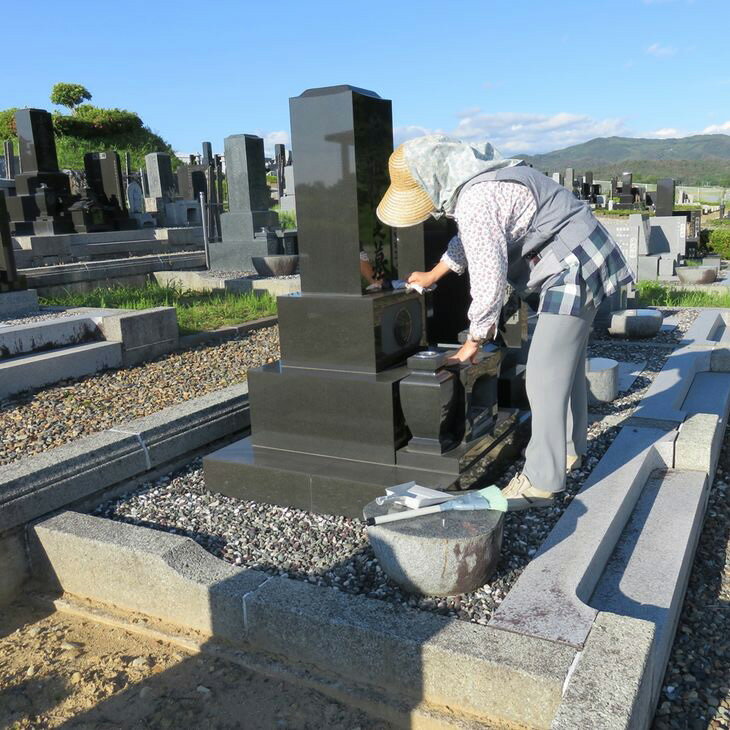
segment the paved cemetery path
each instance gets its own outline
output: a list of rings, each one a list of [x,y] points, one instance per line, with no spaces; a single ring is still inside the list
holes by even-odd
[[[61,728],[65,730],[164,729],[179,730],[185,728],[268,730],[275,728],[314,730],[325,728],[345,730],[388,730],[387,724],[374,722],[360,712],[336,703],[316,692],[254,674],[238,666],[204,655],[191,655],[177,647],[66,614],[45,612],[29,604],[17,604],[0,612],[0,728]]]

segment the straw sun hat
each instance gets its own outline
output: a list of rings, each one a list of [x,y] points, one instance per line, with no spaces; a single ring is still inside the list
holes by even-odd
[[[395,227],[405,227],[415,225],[426,220],[435,209],[433,202],[427,193],[414,179],[406,163],[403,143],[391,155],[389,159],[389,172],[391,183],[377,208],[377,215],[380,220],[387,225]]]

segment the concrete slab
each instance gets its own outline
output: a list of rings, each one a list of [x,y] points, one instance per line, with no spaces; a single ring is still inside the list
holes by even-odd
[[[112,342],[92,342],[94,343],[77,345],[34,354],[18,356],[0,361],[0,398],[6,398],[26,390],[45,386],[70,378],[77,378],[111,368],[118,368],[122,366],[122,343]]]
[[[663,429],[624,427],[576,496],[490,620],[490,626],[572,645],[580,649],[585,642],[598,611],[587,603],[637,502],[647,480],[655,469],[667,466],[658,445],[668,437]]]
[[[45,296],[61,295],[67,292],[88,292],[98,287],[118,284],[138,286],[144,285],[152,272],[161,270],[192,269],[205,267],[205,255],[203,251],[168,253],[151,256],[142,256],[104,261],[96,261],[29,268],[25,268],[21,271],[27,278],[30,285],[37,289],[38,293]]]
[[[230,640],[241,640],[245,633],[243,597],[267,580],[268,576],[258,571],[239,569],[215,558],[189,538],[67,511],[34,526],[30,532],[31,565],[35,576],[46,576],[51,585],[75,596],[90,599],[128,610],[137,611],[191,629]]]
[[[147,470],[147,461],[143,448],[136,436],[106,431],[92,435],[28,458],[3,466],[0,476],[0,531],[20,525],[84,498],[108,485],[119,483]]]
[[[647,362],[643,361],[639,363],[635,362],[627,362],[619,361],[618,382],[618,388],[619,392],[625,392],[630,389],[638,376],[642,373],[646,366]]]
[[[63,347],[101,339],[102,335],[94,319],[87,315],[71,315],[65,317],[21,325],[7,326],[0,323],[0,360],[20,355]]]
[[[34,311],[38,309],[38,292],[34,289],[26,289],[17,291],[0,293],[0,319],[8,319],[15,316],[19,316],[29,311]]]
[[[652,622],[655,630],[646,676],[651,687],[649,704],[652,710],[658,697],[680,614],[698,540],[700,535],[709,492],[707,475],[703,472],[676,469],[656,473],[648,482],[590,601],[591,605],[602,611]]]

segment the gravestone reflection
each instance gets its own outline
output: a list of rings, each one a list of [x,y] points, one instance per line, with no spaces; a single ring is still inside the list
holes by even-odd
[[[443,354],[412,356],[428,347],[426,298],[390,286],[391,281],[410,272],[399,269],[396,236],[376,216],[375,210],[388,185],[388,160],[393,148],[391,103],[372,92],[345,86],[309,90],[290,101],[292,142],[297,161],[296,187],[302,295],[278,298],[281,361],[248,372],[251,436],[204,458],[206,488],[228,495],[332,514],[360,517],[363,506],[389,486],[411,480],[441,490],[457,485],[464,471],[485,454],[495,455],[511,441],[517,419],[516,410],[498,409],[497,388],[501,352],[494,346],[486,348],[474,365],[447,366]]]

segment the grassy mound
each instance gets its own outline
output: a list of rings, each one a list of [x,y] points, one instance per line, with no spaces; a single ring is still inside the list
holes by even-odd
[[[83,170],[83,159],[85,153],[112,150],[116,150],[122,158],[126,151],[131,152],[133,170],[144,167],[144,156],[152,152],[165,152],[171,155],[173,168],[179,164],[170,145],[161,137],[147,127],[136,113],[120,109],[102,109],[89,104],[77,106],[71,114],[53,113],[53,121],[59,168]],[[12,139],[17,140],[14,118],[16,107],[0,111],[0,140]]]

